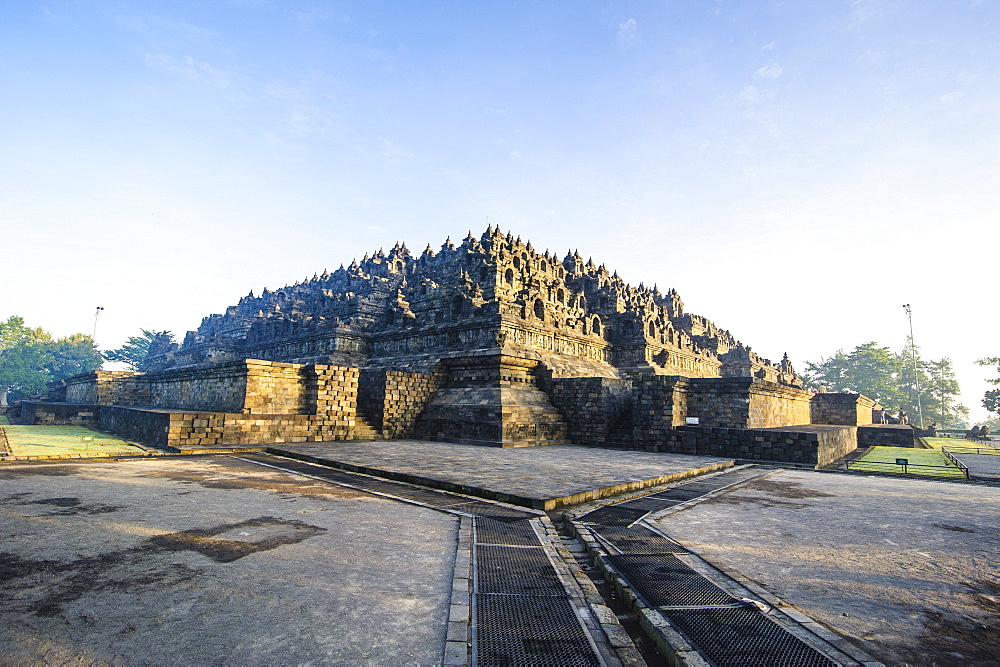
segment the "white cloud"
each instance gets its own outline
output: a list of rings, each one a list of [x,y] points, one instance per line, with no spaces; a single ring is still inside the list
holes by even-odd
[[[631,45],[638,38],[638,26],[637,22],[633,17],[618,25],[617,34],[620,48],[624,49]]]
[[[206,61],[197,60],[190,56],[176,57],[167,54],[143,52],[144,63],[148,66],[158,67],[168,72],[179,75],[187,79],[207,84],[215,88],[228,88],[231,84],[231,78],[228,72],[215,67]]]
[[[783,68],[778,62],[770,62],[759,68],[754,74],[754,78],[761,79],[777,79],[783,74]]]
[[[856,62],[860,64],[869,65],[881,65],[885,54],[885,50],[879,51],[869,50],[856,57]]]
[[[386,160],[386,165],[393,167],[399,166],[401,163],[414,157],[413,153],[404,147],[394,142],[390,139],[386,137],[379,137],[382,147],[381,154]]]
[[[772,51],[776,47],[776,43],[775,41],[771,41],[761,47],[761,51]]]
[[[949,104],[959,99],[965,95],[962,91],[953,91],[942,96],[938,99],[942,103]]]

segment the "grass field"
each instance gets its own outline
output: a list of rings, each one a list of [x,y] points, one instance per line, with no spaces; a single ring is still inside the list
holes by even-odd
[[[0,426],[5,426],[10,425],[9,419],[6,416],[0,415]]]
[[[958,438],[934,437],[924,437],[923,440],[934,449],[939,450],[943,447],[953,447],[967,445],[971,443],[971,441]]]
[[[99,433],[83,427],[75,426],[40,426],[2,425],[13,456],[17,457],[26,456],[102,456],[122,454],[143,454],[145,450],[122,440]]]
[[[907,473],[920,476],[955,478],[964,478],[964,474],[938,449],[929,450],[898,447],[884,447],[880,446],[874,448],[857,462],[850,465],[850,470],[896,473],[902,474],[903,468],[894,464],[897,458],[904,458],[908,460]],[[940,466],[933,468],[923,468],[918,466]]]
[[[943,447],[947,447],[950,451],[971,453],[971,450],[976,449],[983,454],[996,454],[1000,455],[1000,449],[996,449],[985,443],[965,439],[949,438],[923,438],[927,443],[936,450],[940,450]]]

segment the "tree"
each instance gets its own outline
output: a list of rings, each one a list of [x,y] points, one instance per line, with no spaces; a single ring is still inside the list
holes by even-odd
[[[47,345],[51,355],[48,371],[52,380],[60,380],[100,368],[103,362],[103,358],[92,337],[88,335],[78,333],[70,336],[58,339]]]
[[[33,329],[25,326],[23,318],[12,315],[6,322],[0,322],[0,406],[6,406],[8,393],[13,390],[19,390],[30,393],[43,390],[48,378],[39,372],[46,362],[46,354],[42,344],[51,340],[50,336],[40,328]]]
[[[968,408],[956,401],[960,392],[950,358],[926,361],[921,358],[919,348],[911,348],[909,339],[901,352],[896,353],[872,341],[858,346],[848,354],[839,349],[832,357],[821,359],[819,363],[806,362],[805,385],[814,390],[822,385],[835,392],[857,392],[873,398],[891,411],[904,410],[915,419],[922,411],[925,424],[934,421],[941,426],[961,422],[968,418]],[[919,408],[917,402],[918,394],[920,399]],[[914,356],[917,364],[914,370]]]
[[[945,357],[941,359],[923,362],[922,366],[917,367],[924,371],[921,377],[921,398],[926,422],[933,421],[945,428],[950,424],[963,422],[968,419],[969,409],[956,401],[961,391],[950,359]]]
[[[101,366],[102,359],[91,337],[83,334],[77,334],[54,340],[49,333],[40,328],[31,328],[24,325],[23,317],[13,316],[0,324],[0,407],[7,404],[8,394],[25,395],[43,391],[48,382],[61,379],[93,370]]]
[[[857,346],[849,355],[839,349],[831,358],[821,359],[819,363],[806,362],[806,372],[807,386],[816,387],[823,385],[831,392],[854,392],[863,394],[887,406],[896,406],[904,399],[897,381],[901,370],[898,356],[887,347],[881,347],[874,341]]]
[[[1000,415],[1000,389],[993,389],[985,392],[982,404],[988,411]],[[1000,372],[1000,357],[990,357],[977,360],[977,364],[982,366],[997,365],[997,372]],[[988,379],[988,382],[995,385],[1000,385],[1000,377],[996,378]]]
[[[104,358],[109,361],[122,363],[127,365],[133,370],[137,370],[141,367],[145,360],[152,342],[160,336],[167,336],[173,338],[170,331],[158,332],[140,329],[142,335],[130,337],[120,348],[103,352]]]

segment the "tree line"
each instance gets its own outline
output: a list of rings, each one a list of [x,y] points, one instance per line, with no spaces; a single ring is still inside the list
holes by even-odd
[[[141,335],[132,337],[120,348],[103,352],[98,349],[92,336],[79,333],[57,339],[40,327],[28,327],[21,316],[11,316],[5,321],[0,321],[0,408],[10,402],[44,391],[47,383],[99,369],[105,360],[124,363],[134,370],[138,369],[144,360],[150,344],[160,333],[141,329]]]
[[[908,339],[903,348],[896,352],[873,341],[859,345],[849,352],[840,349],[832,355],[815,362],[807,362],[803,380],[806,387],[815,390],[824,388],[828,391],[861,393],[876,400],[892,413],[906,412],[913,424],[922,412],[925,426],[934,421],[940,428],[963,427],[969,420],[969,408],[958,401],[960,389],[950,358],[945,357],[936,360],[922,358],[919,347],[911,347]]]

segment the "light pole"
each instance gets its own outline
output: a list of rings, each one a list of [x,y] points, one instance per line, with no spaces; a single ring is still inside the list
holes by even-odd
[[[943,360],[940,368],[941,398],[941,405],[942,419],[941,428],[947,428],[946,413],[947,407],[946,400],[945,387],[944,360]]]
[[[102,307],[96,307],[95,313],[94,324],[93,330],[92,339],[96,341],[96,331],[97,327],[98,319],[100,312],[105,309]]]
[[[904,304],[903,306],[908,316],[910,329],[911,356],[914,373],[914,378],[916,393],[916,401],[918,409],[919,425],[923,430],[923,419],[920,392],[919,378],[917,368],[915,349],[915,343],[913,334],[912,311],[910,304]]]

